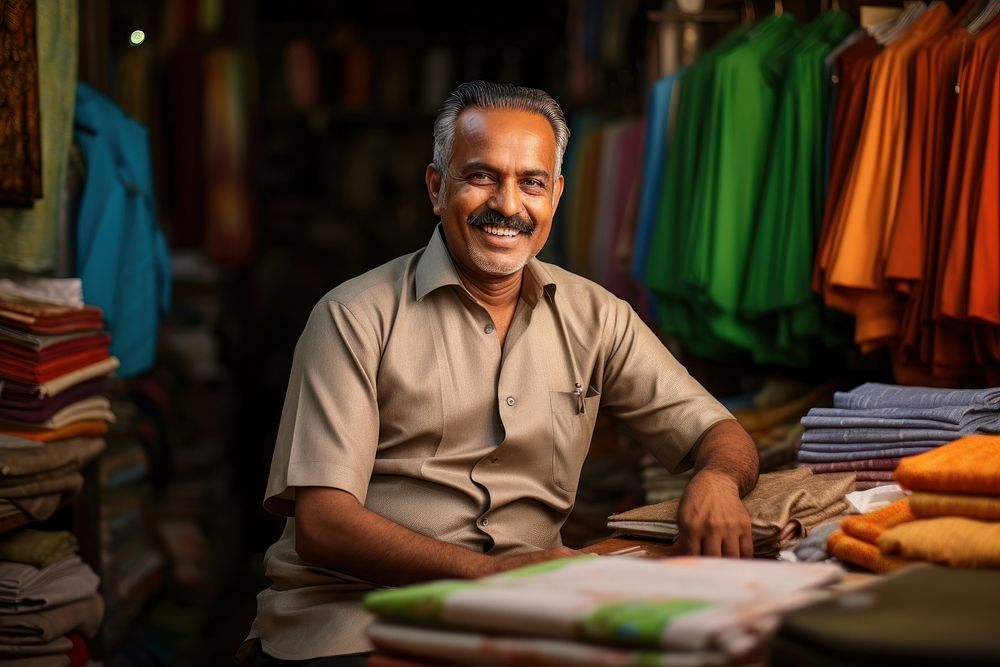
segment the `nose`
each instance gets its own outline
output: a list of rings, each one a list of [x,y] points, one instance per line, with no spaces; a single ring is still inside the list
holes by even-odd
[[[497,185],[489,201],[489,207],[506,217],[511,217],[522,212],[522,208],[519,194],[519,190],[515,184],[502,180]]]

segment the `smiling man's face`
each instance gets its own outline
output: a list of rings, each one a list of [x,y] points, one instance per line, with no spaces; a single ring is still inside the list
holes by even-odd
[[[486,110],[471,108],[462,112],[456,120],[452,154],[446,174],[441,175],[431,166],[427,169],[427,183],[435,213],[440,216],[447,244],[460,272],[468,279],[490,282],[516,273],[542,249],[551,229],[552,219],[562,191],[562,177],[555,178],[556,139],[549,121],[540,114],[517,110]],[[440,191],[441,177],[445,187]]]

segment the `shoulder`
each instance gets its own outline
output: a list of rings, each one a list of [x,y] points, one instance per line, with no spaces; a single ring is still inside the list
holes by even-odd
[[[557,265],[538,261],[537,264],[542,270],[547,272],[555,284],[555,301],[561,309],[569,309],[573,311],[609,314],[623,309],[631,310],[629,304],[618,297],[601,285],[580,275],[571,272]]]

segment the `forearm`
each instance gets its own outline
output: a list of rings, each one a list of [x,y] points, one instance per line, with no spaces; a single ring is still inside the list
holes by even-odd
[[[334,489],[298,489],[296,516],[296,547],[303,560],[382,585],[400,585],[440,578],[472,578],[496,572],[499,564],[492,557],[419,534],[365,508],[349,493]]]
[[[737,487],[740,498],[750,492],[756,484],[759,467],[759,458],[756,446],[753,440],[736,420],[726,420],[717,423],[708,429],[697,442],[692,452],[695,474],[703,473],[730,478]]]

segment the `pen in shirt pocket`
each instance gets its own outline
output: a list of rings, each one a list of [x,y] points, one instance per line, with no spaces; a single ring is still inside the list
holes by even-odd
[[[581,383],[577,382],[573,393],[577,396],[578,404],[578,414],[585,414],[585,406],[584,395]]]

